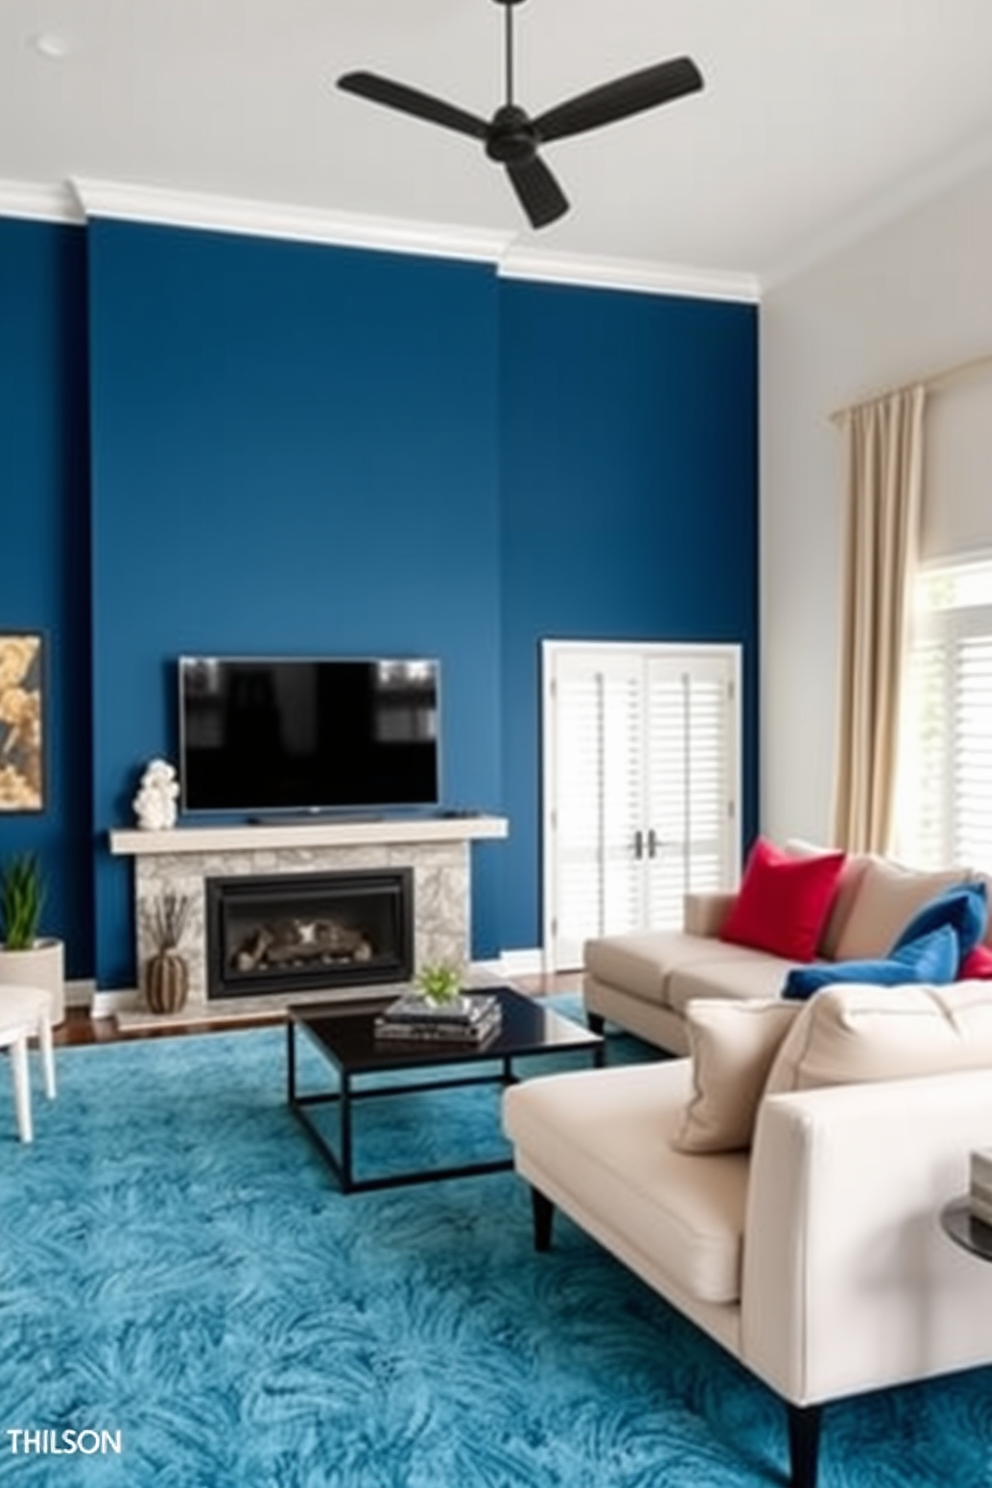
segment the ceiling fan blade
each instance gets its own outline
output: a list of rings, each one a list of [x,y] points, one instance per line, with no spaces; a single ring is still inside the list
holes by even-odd
[[[481,140],[485,140],[488,126],[486,121],[438,98],[376,74],[364,71],[354,71],[337,78],[337,87],[370,101],[389,107]]]
[[[569,211],[569,203],[552,172],[538,155],[533,155],[529,160],[505,163],[507,174],[532,227],[536,229],[548,225]]]
[[[679,57],[649,67],[604,84],[552,108],[534,120],[534,126],[541,141],[546,142],[594,129],[678,98],[703,87],[703,77],[690,57]]]

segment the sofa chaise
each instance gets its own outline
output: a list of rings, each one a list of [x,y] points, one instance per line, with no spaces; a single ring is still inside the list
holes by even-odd
[[[992,1145],[992,983],[969,981],[943,987],[883,988],[854,985],[824,990],[805,1003],[715,1002],[689,1007],[688,1018],[705,1013],[702,1043],[694,1027],[694,1057],[540,1077],[509,1088],[504,1097],[504,1123],[519,1174],[532,1188],[537,1249],[550,1248],[553,1211],[559,1209],[777,1393],[787,1405],[792,1488],[815,1488],[821,1409],[829,1401],[992,1362],[992,1270],[950,1242],[939,1224],[943,1205],[967,1190],[970,1151]],[[718,1033],[707,1066],[699,1058],[713,1029]]]

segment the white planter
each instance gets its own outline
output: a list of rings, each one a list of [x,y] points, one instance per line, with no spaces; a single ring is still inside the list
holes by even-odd
[[[43,938],[36,941],[32,948],[21,950],[10,950],[0,941],[0,1003],[2,1001],[4,985],[24,985],[44,988],[52,994],[52,1022],[57,1025],[65,1019],[64,972],[64,946],[62,941],[54,938]]]

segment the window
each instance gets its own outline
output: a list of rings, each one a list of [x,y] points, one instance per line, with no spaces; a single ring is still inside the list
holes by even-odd
[[[992,868],[992,556],[926,567],[918,578],[902,742],[902,764],[898,817],[898,851],[909,861],[928,868],[954,863],[987,870]]]

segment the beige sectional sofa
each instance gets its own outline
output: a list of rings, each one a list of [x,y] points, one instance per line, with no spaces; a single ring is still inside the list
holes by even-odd
[[[590,1026],[600,1031],[606,1019],[677,1055],[689,1051],[684,1017],[688,1003],[697,998],[763,999],[780,995],[788,972],[798,963],[719,939],[719,933],[734,900],[733,894],[688,895],[683,930],[646,932],[589,939],[585,945],[583,987],[584,1004]],[[929,873],[914,871],[882,857],[855,854],[848,858],[816,953],[825,960],[858,960],[885,956],[909,918],[929,899],[954,884],[978,875],[966,868]],[[789,844],[798,853],[809,851],[804,844]]]
[[[717,1098],[730,1091],[733,1121],[740,1123],[739,1091],[755,1080],[753,1124],[731,1150],[686,1151],[685,1115],[699,1095],[697,1011],[690,1011],[697,1058],[549,1075],[513,1086],[504,1095],[504,1122],[519,1173],[533,1189],[536,1248],[550,1249],[553,1210],[557,1207],[787,1402],[792,1488],[815,1488],[821,1408],[829,1400],[992,1362],[992,1269],[955,1247],[939,1225],[942,1206],[967,1189],[970,1151],[992,1145],[992,982],[961,982],[945,988],[834,988],[772,1010],[779,1046],[755,1053],[753,1038],[735,1039],[732,1024],[754,1024],[753,1008],[707,1002],[706,1015],[727,1025],[712,1083]],[[644,1005],[643,1026],[652,1026],[651,982],[636,983],[619,1010]],[[718,955],[695,966],[730,971],[731,962]],[[661,1023],[666,1035],[677,1013],[669,1008]],[[732,1066],[746,1043],[748,1068]],[[768,1463],[768,1481],[781,1481],[777,1463]],[[748,959],[749,989],[761,975]]]

